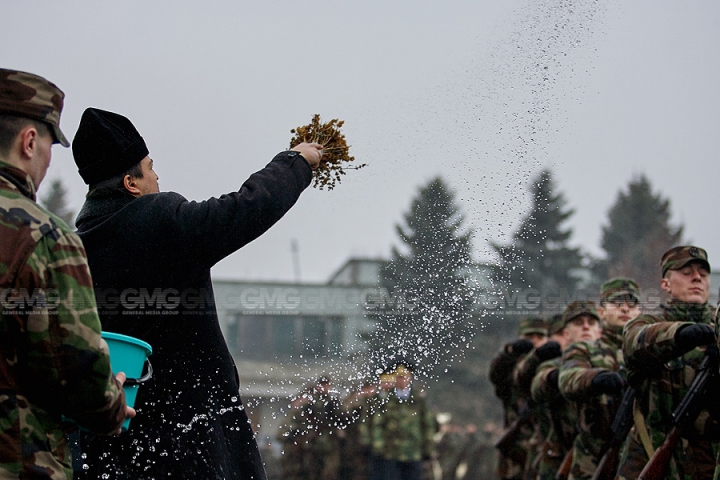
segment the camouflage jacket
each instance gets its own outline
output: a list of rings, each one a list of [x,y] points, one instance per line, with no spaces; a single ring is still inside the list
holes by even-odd
[[[381,412],[383,412],[389,396],[389,392],[384,390],[380,390],[365,400],[365,407],[362,411],[359,420],[359,425],[360,441],[362,445],[372,447],[373,439],[373,423],[375,419],[380,417]]]
[[[35,187],[30,177],[17,168],[0,161],[0,319],[0,478],[42,478],[63,479],[72,477],[70,452],[61,424],[61,415],[72,419],[79,425],[94,432],[107,434],[116,431],[124,419],[124,395],[112,376],[107,345],[100,335],[100,322],[97,314],[91,279],[82,243],[64,222],[35,203]]]
[[[653,448],[659,447],[672,427],[672,413],[685,395],[695,376],[696,370],[704,356],[704,348],[697,348],[685,353],[677,348],[674,338],[678,329],[682,326],[699,322],[712,325],[717,329],[717,323],[708,304],[690,304],[679,302],[671,302],[663,306],[663,316],[642,315],[629,322],[625,327],[624,351],[631,383],[636,386],[636,405],[643,417]],[[696,469],[714,467],[714,456],[720,432],[716,402],[712,402],[698,416],[692,429],[683,432],[683,438],[678,443],[670,464],[669,478],[675,479],[692,478],[705,475]],[[621,460],[620,472],[625,479],[637,475],[649,458],[641,447]],[[630,438],[639,446],[642,442],[636,429],[632,429]]]
[[[591,478],[600,460],[603,445],[610,437],[611,432],[610,427],[622,397],[604,394],[598,395],[593,392],[591,386],[592,381],[597,374],[604,371],[614,371],[625,375],[622,347],[622,330],[605,326],[601,338],[593,342],[579,342],[568,347],[563,354],[563,361],[559,375],[559,385],[561,394],[570,401],[576,403],[578,411],[578,434],[574,442],[573,464],[570,472],[574,478]]]
[[[409,397],[405,400],[400,399],[394,391],[390,394],[383,408],[378,410],[373,416],[371,428],[372,448],[373,453],[387,459],[406,462],[417,461],[428,458],[432,455],[434,447],[433,437],[437,430],[436,421],[433,414],[428,408],[423,397],[415,392],[416,387],[412,387]]]
[[[557,382],[548,381],[551,372],[558,371],[562,363],[562,356],[541,363],[538,367],[535,375],[532,380],[531,391],[532,398],[540,410],[549,420],[551,427],[541,451],[543,457],[540,462],[537,475],[541,478],[554,479],[557,470],[563,458],[572,445],[577,433],[577,422],[578,416],[575,404],[567,401],[561,394]]]

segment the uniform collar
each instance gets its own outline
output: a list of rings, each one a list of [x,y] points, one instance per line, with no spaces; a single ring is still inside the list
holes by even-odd
[[[614,327],[604,326],[601,338],[603,342],[615,345],[621,347],[623,343],[623,327]]]
[[[36,201],[36,188],[30,176],[22,170],[4,161],[0,160],[0,181],[4,180],[5,181],[12,186],[9,188],[18,190],[21,194],[34,201]]]
[[[680,321],[700,323],[711,323],[712,317],[708,303],[692,303],[675,300],[670,300],[666,305],[662,305],[665,319],[672,321]]]
[[[76,226],[79,232],[84,232],[103,222],[105,219],[119,211],[136,198],[128,194],[116,193],[105,196],[97,197],[91,196],[87,198],[78,215],[76,221]]]

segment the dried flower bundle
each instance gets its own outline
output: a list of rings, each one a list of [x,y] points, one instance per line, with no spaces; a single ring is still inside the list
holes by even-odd
[[[315,114],[310,124],[292,129],[290,133],[294,134],[290,142],[290,149],[303,142],[322,144],[323,148],[322,160],[314,173],[314,179],[313,186],[322,190],[326,187],[331,191],[336,184],[341,182],[341,176],[346,174],[346,170],[355,170],[366,166],[366,164],[354,166],[342,165],[354,161],[354,157],[349,155],[349,147],[341,130],[344,123],[342,120],[334,119],[326,123],[322,123],[319,114]]]

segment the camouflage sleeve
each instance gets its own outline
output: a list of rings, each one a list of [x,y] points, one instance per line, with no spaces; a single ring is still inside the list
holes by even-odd
[[[117,430],[124,419],[124,394],[112,375],[107,345],[100,335],[101,326],[97,311],[87,259],[80,239],[75,234],[57,229],[41,238],[21,274],[25,276],[19,284],[38,286],[38,293],[46,298],[46,308],[35,308],[28,317],[27,329],[29,377],[33,379],[33,399],[50,411],[58,411],[94,433],[109,434]]]
[[[531,398],[537,403],[545,403],[557,398],[560,394],[557,384],[548,380],[548,377],[550,373],[559,369],[560,363],[560,359],[556,358],[541,363],[538,367],[535,375],[532,380],[531,387]]]
[[[623,353],[626,365],[630,370],[645,371],[655,368],[683,354],[676,346],[674,338],[679,328],[686,325],[692,325],[692,322],[671,322],[663,321],[659,318],[651,315],[640,315],[626,324],[624,328],[624,336]]]
[[[533,349],[518,362],[513,373],[513,380],[518,387],[521,395],[525,398],[530,398],[531,394],[531,385],[539,364],[541,363],[539,358],[534,354],[536,349]]]
[[[558,381],[561,394],[568,400],[574,401],[583,399],[590,394],[590,388],[593,378],[600,372],[609,370],[604,368],[596,368],[592,366],[590,359],[589,344],[585,342],[580,342],[571,345],[564,351],[560,368]]]

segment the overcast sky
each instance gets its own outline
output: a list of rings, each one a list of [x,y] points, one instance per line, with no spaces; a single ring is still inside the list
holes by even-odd
[[[489,259],[487,240],[507,241],[528,207],[527,181],[543,167],[552,167],[559,188],[576,212],[571,221],[574,244],[599,256],[601,227],[618,192],[635,175],[646,174],[655,189],[671,199],[675,222],[683,222],[688,239],[708,249],[711,262],[720,266],[720,227],[713,206],[720,205],[718,149],[720,123],[720,3],[713,0],[682,2],[663,0],[619,2],[525,0],[368,2],[309,1],[223,2],[53,2],[47,1],[3,2],[0,35],[0,65],[39,74],[56,83],[67,94],[61,127],[72,140],[84,108],[92,106],[128,115],[146,140],[164,191],[176,191],[196,201],[238,189],[242,182],[288,145],[291,128],[308,123],[313,114],[343,119],[352,155],[369,167],[349,173],[333,192],[308,189],[287,216],[261,238],[214,267],[216,278],[294,280],[290,243],[297,238],[303,281],[324,282],[349,256],[386,257],[397,240],[394,230],[419,186],[441,174],[456,191],[469,225],[475,230],[475,259]],[[70,191],[70,206],[78,211],[86,191],[68,150],[55,146],[52,166],[40,196],[53,178],[61,178]]]

